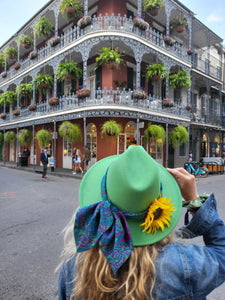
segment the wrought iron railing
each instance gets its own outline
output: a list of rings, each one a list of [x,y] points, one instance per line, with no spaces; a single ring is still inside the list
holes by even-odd
[[[224,128],[224,125],[222,121],[222,116],[217,113],[210,113],[212,114],[207,113],[203,110],[199,109],[196,109],[194,113],[192,110],[191,115],[191,119],[192,121],[204,124],[219,126],[223,126]]]
[[[51,107],[48,102],[41,103],[36,105],[36,111],[31,112],[28,108],[24,108],[20,110],[20,115],[15,117],[12,113],[8,113],[5,120],[0,119],[0,124],[4,124],[6,122],[13,122],[16,120],[24,120],[28,118],[36,117],[45,115],[61,111],[67,111],[73,109],[78,109],[82,107],[93,107],[93,110],[99,106],[107,105],[111,105],[117,107],[119,106],[129,108],[142,108],[146,110],[146,113],[152,111],[158,112],[160,114],[164,113],[176,116],[190,117],[190,111],[186,110],[186,106],[175,102],[173,107],[164,107],[162,99],[158,99],[149,95],[147,99],[137,99],[133,97],[133,91],[119,90],[109,90],[105,89],[103,90],[97,89],[99,90],[91,90],[90,96],[85,98],[78,98],[76,94],[73,94],[59,98],[59,104]]]
[[[117,31],[121,32],[130,33],[141,37],[153,44],[165,49],[170,52],[179,57],[189,62],[191,58],[187,54],[187,49],[180,45],[176,43],[172,46],[166,45],[163,39],[163,35],[151,28],[145,31],[133,26],[133,21],[130,17],[129,19],[125,16],[123,17],[119,15],[117,16],[111,15],[113,16],[102,16],[100,13],[99,17],[94,17],[92,20],[92,25],[88,26],[83,29],[75,26],[64,33],[60,37],[60,43],[52,48],[46,41],[46,45],[42,48],[37,50],[37,57],[34,59],[26,58],[20,62],[21,65],[19,70],[15,70],[12,65],[7,72],[7,78],[0,78],[0,84],[9,79],[14,77],[20,73],[24,71],[31,66],[36,64],[42,61],[46,58],[49,57],[59,50],[67,46],[73,42],[86,34],[90,33],[94,33],[100,31]]]

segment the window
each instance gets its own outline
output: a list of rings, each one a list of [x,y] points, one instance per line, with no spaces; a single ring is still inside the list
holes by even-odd
[[[211,101],[209,102],[210,104],[210,108],[209,106],[211,116],[213,113],[213,99],[212,98],[208,101]]]
[[[219,114],[219,106],[217,101],[215,101],[214,104],[214,108],[215,116],[218,116]]]
[[[196,113],[197,105],[197,94],[192,94],[191,100],[192,110],[195,114]]]
[[[134,14],[133,11],[127,10],[127,18],[130,19],[130,18],[133,19],[134,18]]]
[[[133,90],[133,75],[134,71],[133,73],[133,68],[127,67],[127,88]]]
[[[183,142],[183,144],[179,146],[179,156],[185,156],[185,145]]]
[[[197,67],[198,63],[198,54],[197,53],[193,53],[192,56],[192,63],[194,67]]]
[[[102,81],[101,82],[102,70],[100,65],[96,70],[95,72],[96,76],[96,83],[95,81],[96,86],[96,90],[100,89],[99,88],[101,89]]]
[[[207,59],[205,59],[205,73],[208,74],[209,74],[209,60]]]
[[[201,102],[201,106],[202,116],[206,115],[205,114],[205,96],[202,96]]]
[[[221,67],[217,67],[217,79],[220,80],[221,80],[222,76],[222,74]]]
[[[179,89],[174,89],[174,102],[180,104],[181,100],[181,90]]]

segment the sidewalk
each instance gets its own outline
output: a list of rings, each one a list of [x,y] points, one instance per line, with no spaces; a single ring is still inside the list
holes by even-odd
[[[31,164],[27,166],[17,166],[17,163],[13,162],[6,162],[0,161],[0,167],[5,167],[24,171],[37,173],[41,174],[44,167],[36,165],[34,166]],[[79,179],[83,179],[82,178],[84,174],[79,173],[75,174],[72,174],[72,169],[56,168],[55,167],[54,172],[51,171],[51,167],[48,167],[47,174],[47,176],[51,176],[68,177]]]

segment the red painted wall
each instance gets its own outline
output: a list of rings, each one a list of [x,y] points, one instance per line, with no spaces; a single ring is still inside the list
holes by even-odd
[[[116,0],[100,0],[98,3],[98,16],[101,12],[102,15],[104,15],[107,13],[108,15],[112,15],[113,12],[115,16],[119,14],[122,16],[124,16],[126,13],[127,15],[126,1]]]
[[[124,81],[127,81],[127,69],[126,65],[121,65],[119,70],[116,69],[112,70],[103,65],[102,68],[102,89],[104,89],[106,87],[107,90],[110,90],[112,86],[115,90],[117,87],[115,83],[113,82],[117,79],[120,83]]]

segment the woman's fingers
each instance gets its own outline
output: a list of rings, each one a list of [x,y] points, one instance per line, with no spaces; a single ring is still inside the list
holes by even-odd
[[[198,198],[198,194],[196,189],[195,178],[194,176],[190,174],[183,168],[178,168],[172,169],[168,168],[167,170],[171,173],[177,182],[180,188],[183,198],[188,201],[193,201],[197,199]]]

